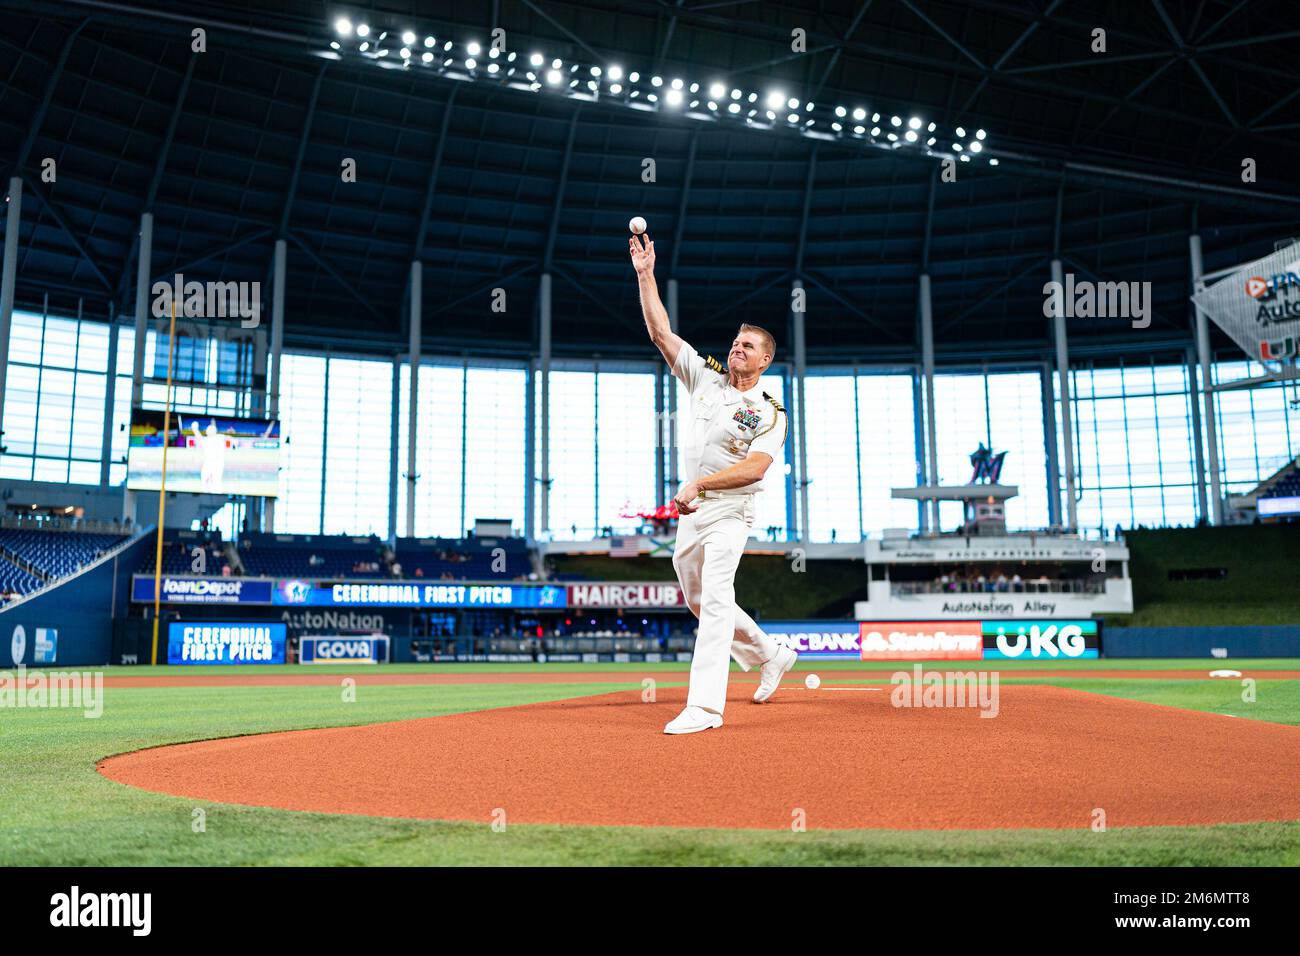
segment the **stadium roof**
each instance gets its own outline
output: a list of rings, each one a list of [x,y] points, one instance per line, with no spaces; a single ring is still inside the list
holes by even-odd
[[[87,314],[131,311],[139,214],[154,210],[154,276],[268,282],[274,238],[289,240],[286,343],[388,353],[404,350],[406,277],[417,254],[424,264],[425,350],[510,355],[535,351],[538,274],[550,262],[557,354],[648,357],[626,247],[627,219],[644,214],[657,241],[660,280],[680,279],[682,331],[702,348],[723,348],[741,319],[768,325],[785,341],[790,281],[801,276],[808,290],[808,348],[811,361],[910,361],[915,350],[918,274],[929,268],[940,361],[1039,355],[1049,342],[1042,291],[1056,240],[1065,268],[1081,278],[1154,282],[1154,322],[1143,332],[1113,320],[1071,321],[1072,347],[1146,354],[1188,342],[1189,232],[1197,222],[1209,270],[1267,254],[1277,240],[1299,234],[1300,39],[1290,2],[1013,0],[761,0],[509,0],[477,4],[253,2],[1,2],[1,166],[26,178],[17,302],[69,311],[82,296]],[[719,115],[662,102],[639,110],[611,92],[610,65],[652,76],[695,82],[800,99],[796,121]],[[937,123],[940,132],[987,130],[982,155],[958,164],[956,183],[937,175],[952,142],[895,145],[847,127],[854,108]],[[490,44],[493,25],[505,29],[505,50],[562,60],[563,82],[525,89],[465,64],[467,43]],[[390,34],[387,60],[360,52],[355,25]],[[451,69],[419,56],[450,41]],[[417,33],[412,59],[399,61],[400,32]],[[191,54],[192,28],[207,30],[207,52]],[[490,289],[506,289],[506,313],[490,311]],[[43,158],[57,160],[57,181],[41,181]],[[1257,162],[1258,182],[1241,182],[1245,157]],[[341,181],[343,159],[356,159],[357,182]],[[792,53],[792,29],[806,30],[806,52]],[[850,111],[842,130],[831,133],[835,105]],[[1106,30],[1107,53],[1090,51],[1097,27]],[[644,159],[655,159],[655,182],[642,181]],[[594,65],[599,95],[575,96],[586,89]]]

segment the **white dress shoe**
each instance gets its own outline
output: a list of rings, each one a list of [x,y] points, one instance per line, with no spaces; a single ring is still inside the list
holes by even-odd
[[[759,686],[753,696],[753,702],[762,703],[768,700],[776,691],[784,675],[792,669],[798,658],[797,652],[787,646],[780,645],[772,659],[762,665],[760,672],[761,677]]]
[[[708,711],[698,706],[687,706],[680,714],[665,726],[663,733],[677,735],[694,733],[722,726],[723,720],[721,715]]]

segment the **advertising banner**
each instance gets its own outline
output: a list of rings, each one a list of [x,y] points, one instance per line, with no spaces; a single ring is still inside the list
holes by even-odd
[[[563,607],[565,598],[565,588],[561,586],[537,585],[493,585],[458,583],[423,583],[411,581],[375,582],[343,582],[323,585],[295,579],[277,581],[271,597],[272,603],[283,606],[453,608],[469,607],[530,608]]]
[[[1272,517],[1276,516],[1300,514],[1300,497],[1292,496],[1270,498],[1257,498],[1257,511],[1260,517]]]
[[[985,659],[1042,660],[1096,659],[1100,653],[1100,631],[1098,622],[1093,620],[1039,621],[1019,621],[981,622]]]
[[[983,660],[983,636],[980,622],[965,621],[911,622],[890,621],[886,622],[859,622],[861,630],[861,659],[895,661],[956,660]]]
[[[1300,343],[1300,243],[1296,243],[1243,266],[1236,272],[1210,285],[1192,297],[1194,304],[1220,327],[1253,360],[1265,363],[1296,359]]]
[[[281,623],[239,623],[177,622],[169,624],[168,641],[168,663],[177,665],[285,664],[286,626]]]
[[[571,608],[624,608],[657,609],[685,607],[685,600],[678,584],[665,582],[633,584],[625,583],[602,583],[569,585],[567,589],[567,603]]]
[[[162,577],[161,601],[172,604],[237,604],[327,608],[401,607],[410,608],[502,608],[541,609],[584,608],[673,609],[687,606],[679,586],[674,583],[598,583],[569,585],[424,582],[408,580],[323,582],[319,580],[174,576]],[[151,604],[154,598],[154,577],[141,574],[133,577],[132,601]]]
[[[820,621],[770,622],[764,621],[761,626],[765,632],[796,650],[802,656],[819,659],[838,659],[855,660],[861,658],[860,627],[857,621]]]
[[[380,663],[388,660],[389,650],[389,641],[387,637],[377,636],[340,635],[336,636],[314,636],[301,638],[299,662],[303,664],[348,663]]]
[[[763,630],[808,658],[880,661],[985,660],[1065,660],[1098,658],[1101,650],[1101,632],[1099,622],[1091,620],[1008,621],[828,621],[762,622]]]
[[[39,665],[48,665],[56,663],[57,651],[57,641],[58,637],[57,630],[51,628],[37,627],[35,631],[35,639],[33,651],[33,663]]]
[[[215,577],[209,578],[164,576],[161,580],[161,602],[166,603],[207,604],[271,604],[272,581],[264,579],[245,579],[229,577]],[[132,582],[132,601],[142,603],[152,603],[154,599],[154,576],[136,574]]]

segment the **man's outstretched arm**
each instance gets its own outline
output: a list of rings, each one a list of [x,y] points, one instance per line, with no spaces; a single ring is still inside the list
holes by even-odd
[[[683,341],[672,329],[667,311],[660,297],[654,275],[655,252],[653,243],[646,237],[634,236],[629,239],[630,256],[637,276],[644,320],[651,340],[660,351],[670,368],[674,368]]]

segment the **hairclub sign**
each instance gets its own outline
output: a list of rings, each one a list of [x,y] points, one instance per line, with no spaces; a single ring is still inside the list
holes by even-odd
[[[685,606],[685,601],[680,588],[676,583],[601,583],[568,585],[567,605],[576,608],[638,608],[651,609],[674,608]]]

